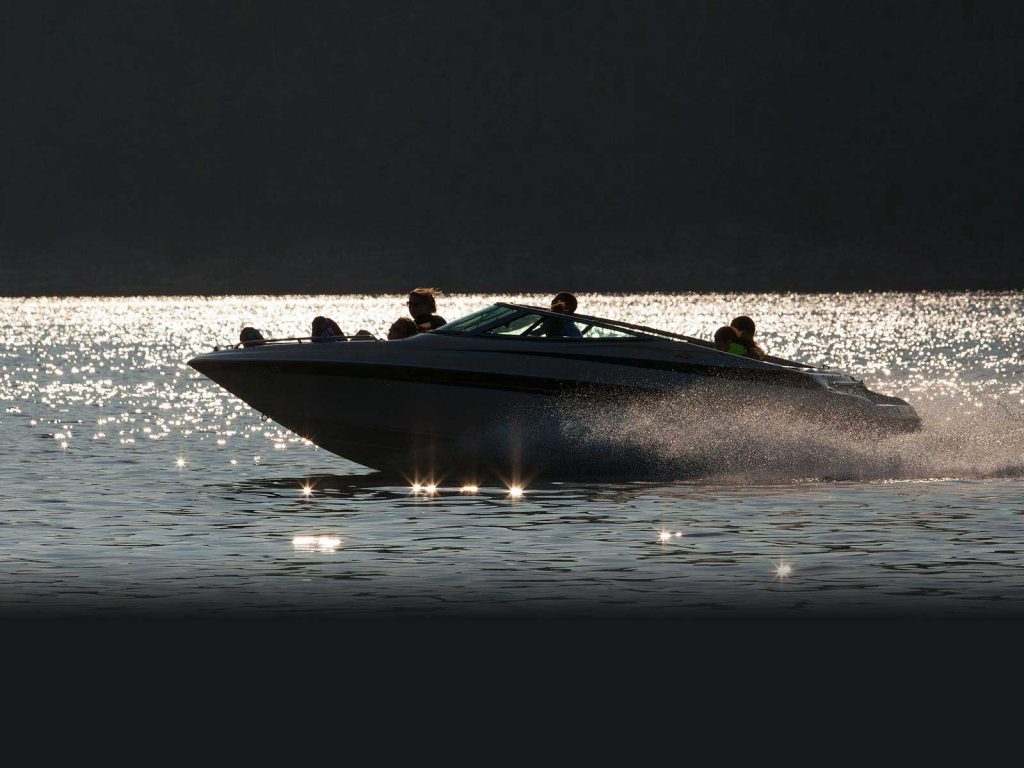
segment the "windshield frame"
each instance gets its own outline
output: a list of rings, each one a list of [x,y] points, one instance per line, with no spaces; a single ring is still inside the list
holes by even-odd
[[[453,330],[442,326],[430,332],[444,335],[478,337],[496,339],[559,343],[570,342],[594,342],[613,343],[636,340],[682,342],[715,350],[715,342],[626,322],[576,313],[569,315],[552,311],[548,308],[504,302],[497,302],[489,307],[448,324],[453,325],[475,314],[482,314],[489,309],[505,308],[523,314],[532,314],[564,320],[571,317],[573,321],[631,334],[623,337],[586,337],[582,338],[508,335],[494,335],[486,333],[491,329],[508,322],[515,317],[504,313],[493,321],[471,331]],[[774,365],[807,370],[823,370],[822,367],[767,355],[762,362]]]

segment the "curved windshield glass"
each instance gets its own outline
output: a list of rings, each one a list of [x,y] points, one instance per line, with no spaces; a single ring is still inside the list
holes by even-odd
[[[511,308],[498,305],[494,305],[487,308],[473,313],[464,317],[441,326],[434,330],[470,333],[481,329],[493,323],[506,315],[510,317],[516,315],[521,314],[521,310]]]
[[[596,325],[589,321],[575,320],[570,316],[550,316],[533,313],[525,313],[520,315],[510,317],[487,329],[482,333],[509,336],[590,339],[639,338],[638,334],[622,330]]]
[[[529,313],[511,317],[486,331],[485,333],[501,335],[527,335],[533,329],[541,324],[542,319],[541,315]]]
[[[576,321],[575,325],[581,328],[583,338],[591,339],[602,338],[639,338],[641,334],[630,332],[625,330],[595,325],[589,325],[581,321]]]
[[[435,329],[442,332],[471,333],[504,336],[591,339],[636,338],[644,335],[617,327],[603,325],[593,319],[579,319],[570,315],[555,315],[533,312],[524,307],[512,307],[500,305],[493,305]]]

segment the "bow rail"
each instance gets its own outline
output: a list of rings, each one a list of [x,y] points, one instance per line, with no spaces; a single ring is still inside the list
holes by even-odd
[[[344,335],[322,336],[315,337],[309,336],[280,337],[276,338],[241,341],[233,344],[215,345],[213,351],[217,352],[229,350],[287,343],[330,343],[342,341],[373,342],[380,342],[384,340],[370,334],[361,335]]]

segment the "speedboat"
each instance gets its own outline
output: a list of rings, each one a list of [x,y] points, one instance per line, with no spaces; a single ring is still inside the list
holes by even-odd
[[[709,341],[606,318],[561,314],[533,306],[501,302],[431,331],[398,341],[341,338],[330,344],[304,339],[267,340],[213,351],[193,358],[188,364],[274,421],[328,451],[373,469],[399,472],[407,477],[428,478],[454,472],[465,478],[493,475],[516,477],[550,470],[565,473],[594,464],[585,430],[577,428],[591,418],[614,423],[635,406],[665,407],[662,419],[684,436],[699,419],[731,419],[749,409],[781,408],[785,418],[806,419],[809,428],[875,434],[918,430],[922,422],[907,401],[872,392],[859,379],[814,365],[773,357],[758,360],[720,351]],[[639,451],[619,451],[612,461],[623,472],[642,474],[644,458]]]

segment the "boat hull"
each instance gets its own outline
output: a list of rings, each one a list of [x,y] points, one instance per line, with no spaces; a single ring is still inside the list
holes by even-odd
[[[892,398],[884,406],[832,391],[802,374],[766,372],[753,366],[717,372],[703,361],[673,355],[653,358],[651,349],[635,349],[637,364],[631,365],[620,344],[613,359],[608,346],[586,341],[587,357],[566,355],[565,345],[546,355],[551,345],[532,345],[524,355],[498,354],[485,344],[474,347],[426,336],[404,342],[285,345],[252,350],[230,350],[198,356],[189,364],[273,420],[328,451],[374,469],[400,473],[413,480],[455,475],[467,483],[494,476],[513,481],[538,474],[642,476],[664,467],[660,456],[642,440],[608,441],[590,438],[595,432],[612,433],[629,410],[641,407],[657,421],[657,429],[677,430],[683,437],[697,423],[734,420],[742,413],[759,414],[772,407],[776,418],[802,418],[828,429],[874,432],[907,431],[920,426],[913,409]]]
[[[550,409],[551,395],[525,391],[505,391],[496,400],[493,389],[397,378],[374,377],[336,372],[313,373],[283,369],[255,372],[231,365],[206,367],[200,362],[193,366],[265,415],[322,448],[350,460],[378,470],[393,470],[424,477],[454,466],[508,465],[524,441],[523,432],[535,433]]]

